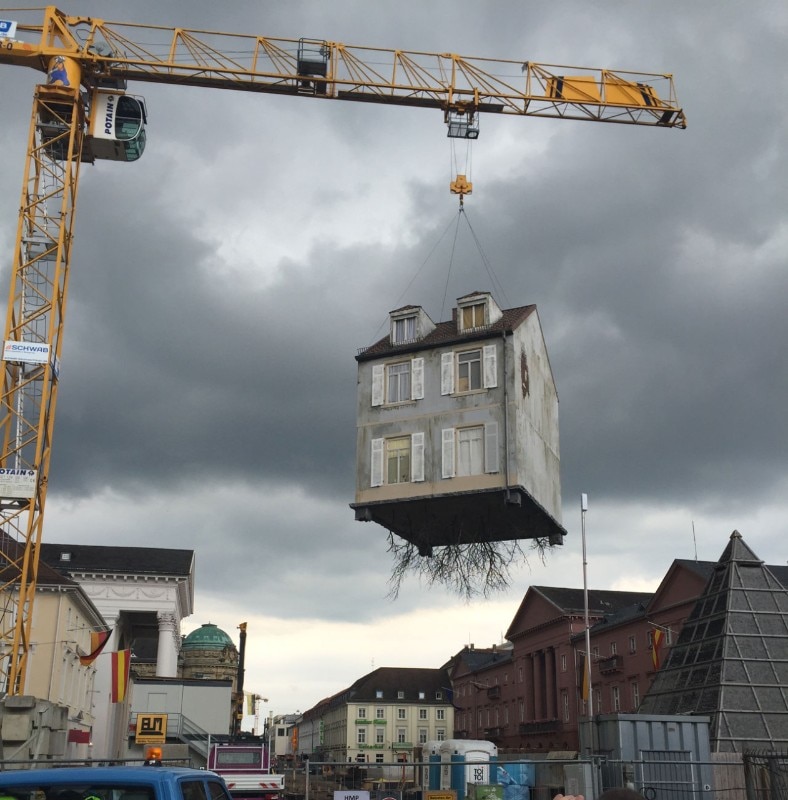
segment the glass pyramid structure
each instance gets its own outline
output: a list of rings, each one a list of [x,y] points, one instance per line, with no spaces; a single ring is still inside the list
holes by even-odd
[[[746,750],[788,750],[788,592],[782,582],[746,545],[738,531],[734,531],[708,582],[639,709],[640,714],[696,714],[710,717],[711,750],[715,752],[742,752]]]

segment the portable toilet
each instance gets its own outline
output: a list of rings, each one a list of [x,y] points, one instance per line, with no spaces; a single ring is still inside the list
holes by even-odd
[[[491,766],[495,765],[498,755],[497,746],[491,742],[480,740],[455,739],[442,741],[440,748],[441,774],[440,790],[453,789],[460,800],[468,795],[468,784],[486,784],[497,783],[497,776],[493,770],[491,774]]]
[[[427,741],[422,748],[422,760],[424,764],[421,768],[422,772],[421,781],[421,785],[425,790],[436,791],[441,789],[441,771],[440,766],[441,760],[440,749],[442,741]]]

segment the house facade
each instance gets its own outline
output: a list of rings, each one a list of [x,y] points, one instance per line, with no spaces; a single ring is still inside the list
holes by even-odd
[[[562,539],[559,462],[558,398],[535,305],[501,310],[488,292],[475,292],[459,299],[450,321],[435,324],[421,307],[409,306],[390,312],[390,334],[356,356],[358,363],[356,520],[374,521],[417,546],[425,556],[437,545],[525,538],[544,538],[558,544]]]
[[[297,738],[297,752],[319,762],[385,764],[414,760],[414,752],[428,742],[449,739],[454,726],[454,710],[451,702],[448,675],[445,669],[411,668],[379,668],[359,679],[349,687],[303,713],[298,723]]]

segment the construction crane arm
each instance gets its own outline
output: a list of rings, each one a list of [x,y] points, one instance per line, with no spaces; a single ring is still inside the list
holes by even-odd
[[[86,85],[130,81],[185,85],[441,109],[447,114],[479,112],[684,128],[687,120],[676,98],[672,75],[535,63],[527,60],[509,60],[350,45],[318,39],[290,39],[113,22],[66,15],[51,6],[45,10],[44,20],[18,21],[16,40],[7,40],[0,49],[0,62],[29,66],[45,73],[50,58],[57,54],[76,59],[82,66],[82,80]]]

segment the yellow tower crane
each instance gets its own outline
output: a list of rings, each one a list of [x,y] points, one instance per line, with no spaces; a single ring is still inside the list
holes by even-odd
[[[450,53],[413,52],[349,45],[317,39],[289,39],[112,22],[66,14],[52,6],[42,9],[0,11],[0,64],[33,68],[45,75],[45,82],[35,87],[12,268],[3,347],[3,382],[0,417],[2,449],[0,463],[0,690],[12,696],[24,693],[38,561],[48,482],[80,165],[100,159],[135,161],[145,148],[145,101],[128,93],[128,84],[134,81],[428,108],[442,112],[449,138],[472,140],[479,136],[479,116],[489,114],[581,120],[684,129],[687,120],[675,96],[672,76],[541,64],[528,61],[465,57]],[[472,184],[459,174],[451,189],[462,198]]]

